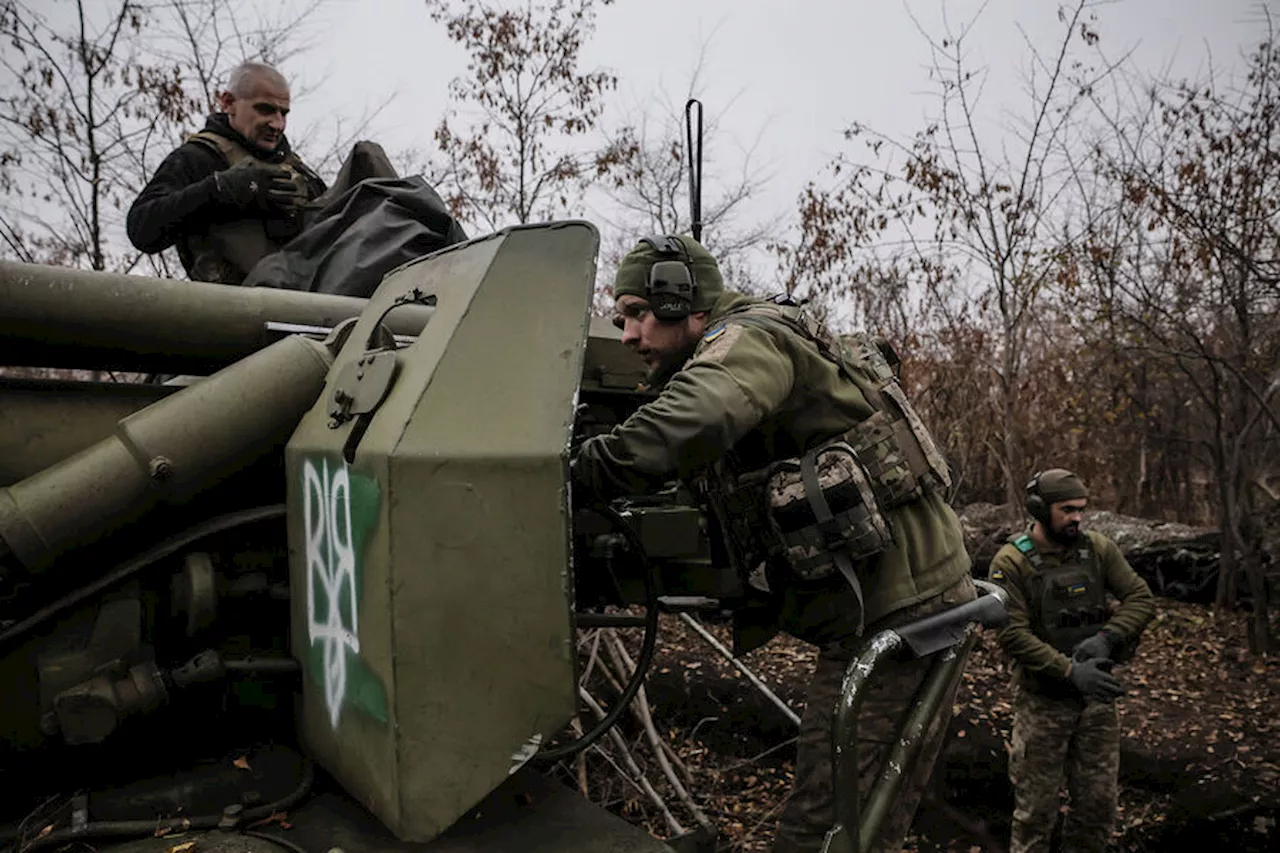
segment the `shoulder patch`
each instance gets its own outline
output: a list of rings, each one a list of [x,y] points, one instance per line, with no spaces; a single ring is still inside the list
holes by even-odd
[[[989,572],[989,580],[1004,580],[1004,573],[1002,569],[996,568],[992,568]]]
[[[734,323],[719,325],[703,337],[691,361],[710,362],[718,362],[722,360],[745,330],[744,326]]]

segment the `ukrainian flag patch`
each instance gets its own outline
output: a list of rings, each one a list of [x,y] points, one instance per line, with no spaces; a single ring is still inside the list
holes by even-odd
[[[705,334],[703,340],[706,343],[712,342],[723,334],[727,328],[725,324],[721,324],[714,329]]]
[[[1069,586],[1067,590],[1068,594],[1074,596],[1084,594],[1087,589],[1087,585],[1083,582],[1077,582]]]
[[[1004,580],[1004,573],[1002,569],[996,568],[990,570],[989,575],[989,580]]]

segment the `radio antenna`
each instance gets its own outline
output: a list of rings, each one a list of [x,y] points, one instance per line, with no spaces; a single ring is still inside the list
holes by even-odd
[[[691,232],[695,240],[701,242],[702,224],[702,197],[703,123],[703,106],[699,100],[691,98],[687,101],[685,109],[686,127],[686,148],[688,159],[689,200]],[[696,104],[696,133],[695,131],[694,108]]]

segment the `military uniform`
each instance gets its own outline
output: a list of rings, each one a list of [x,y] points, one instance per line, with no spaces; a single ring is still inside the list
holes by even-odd
[[[1009,770],[1015,797],[1010,853],[1046,853],[1058,817],[1062,784],[1066,781],[1071,805],[1063,827],[1062,850],[1101,853],[1106,849],[1114,821],[1118,793],[1119,725],[1116,702],[1084,697],[1071,680],[1073,649],[1090,637],[1105,631],[1114,650],[1133,643],[1156,612],[1149,586],[1134,572],[1115,543],[1098,533],[1086,532],[1072,546],[1054,550],[1038,550],[1027,535],[1013,537],[992,559],[988,577],[1007,591],[1010,621],[996,636],[1015,664],[1014,718]],[[1113,615],[1106,604],[1106,592],[1121,600]]]
[[[780,460],[799,457],[863,424],[876,424],[882,438],[893,431],[873,401],[890,391],[852,381],[818,341],[773,304],[716,288],[716,296],[700,308],[709,311],[706,330],[691,357],[662,387],[660,395],[609,433],[586,440],[574,461],[574,484],[605,496],[648,491],[675,477],[694,483],[710,500],[716,496],[706,484],[725,474],[765,470]],[[883,550],[852,565],[858,584],[851,584],[841,571],[804,579],[786,570],[775,552],[766,559],[770,600],[766,612],[773,625],[821,648],[800,732],[794,789],[782,815],[774,847],[776,851],[817,850],[834,821],[831,750],[833,712],[844,672],[863,632],[901,624],[972,599],[975,595],[959,522],[937,489],[923,489],[883,511],[887,538]],[[872,691],[859,719],[859,749],[864,769],[861,788],[865,792],[928,665],[928,660],[894,665]],[[944,718],[927,742],[915,783],[906,785],[877,848],[898,851],[947,728]],[[744,551],[751,524],[735,526],[735,517],[722,518],[729,546]],[[720,277],[702,247],[688,240],[701,281]]]
[[[143,252],[156,253],[176,244],[183,267],[192,280],[239,285],[257,262],[279,248],[303,230],[300,216],[249,211],[219,199],[215,173],[249,160],[285,169],[292,177],[302,199],[314,200],[327,190],[324,182],[292,151],[286,138],[270,153],[257,148],[230,126],[226,114],[209,115],[205,128],[168,155],[127,213],[127,233],[134,246]]]

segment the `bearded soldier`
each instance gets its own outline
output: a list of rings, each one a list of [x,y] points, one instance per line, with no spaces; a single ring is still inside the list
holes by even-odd
[[[624,342],[644,359],[658,396],[609,433],[586,439],[573,461],[573,487],[604,499],[658,489],[675,477],[690,485],[704,501],[733,567],[763,598],[752,625],[735,618],[735,645],[739,654],[761,644],[781,629],[820,648],[801,725],[794,787],[779,821],[774,851],[817,851],[834,822],[831,731],[840,684],[861,636],[970,601],[976,594],[958,520],[943,496],[950,480],[947,465],[897,383],[891,352],[864,334],[836,340],[797,306],[751,298],[725,289],[717,262],[703,246],[685,235],[645,237],[621,262],[615,278],[615,318]],[[858,721],[861,792],[865,795],[931,660],[896,663],[869,691]],[[943,713],[930,730],[917,768],[871,849],[898,852],[942,742],[949,716]]]
[[[988,577],[1007,591],[1009,622],[996,636],[1013,660],[1016,674],[1010,777],[1016,794],[1010,853],[1046,853],[1060,809],[1060,789],[1066,780],[1070,806],[1063,829],[1062,850],[1103,853],[1110,837],[1117,805],[1119,753],[1119,724],[1116,700],[1124,691],[1111,667],[1127,659],[1156,609],[1148,584],[1134,572],[1115,543],[1097,532],[1082,532],[1080,526],[1089,495],[1079,476],[1059,467],[1035,475],[1026,487],[1027,510],[1034,520],[1026,532],[1011,538],[992,559]],[[1119,599],[1120,607],[1112,613],[1106,594]]]

